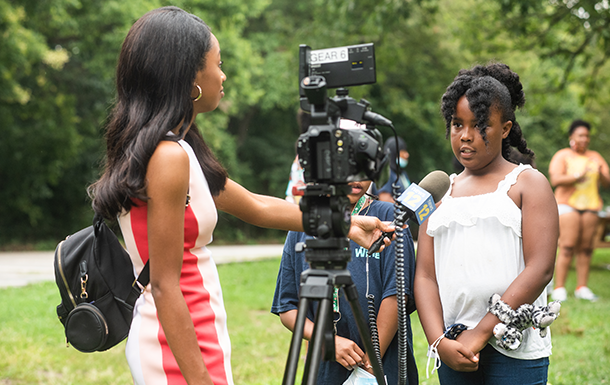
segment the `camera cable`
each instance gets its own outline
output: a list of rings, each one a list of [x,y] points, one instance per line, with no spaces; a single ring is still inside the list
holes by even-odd
[[[402,207],[397,201],[400,196],[399,175],[400,170],[398,137],[393,126],[390,126],[394,132],[396,148],[396,179],[392,185],[392,189],[394,201],[394,216],[396,240],[395,251],[395,265],[398,317],[398,363],[399,385],[407,385],[407,359],[409,350],[408,333],[408,319],[405,284],[404,240],[404,231],[407,231],[402,227],[405,225],[404,214]]]

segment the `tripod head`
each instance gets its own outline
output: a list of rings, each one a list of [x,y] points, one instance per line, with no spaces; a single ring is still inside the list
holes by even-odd
[[[300,208],[303,213],[303,224],[306,234],[317,237],[306,241],[305,259],[313,269],[345,269],[351,258],[350,246],[349,241],[346,237],[348,233],[351,221],[350,204],[347,194],[352,190],[348,184],[314,184],[306,187],[303,197],[300,202]]]

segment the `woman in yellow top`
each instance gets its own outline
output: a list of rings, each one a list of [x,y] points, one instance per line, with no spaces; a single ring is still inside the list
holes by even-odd
[[[590,124],[582,120],[574,120],[571,125],[569,131],[570,147],[559,150],[553,157],[549,167],[550,181],[555,190],[555,196],[558,204],[560,229],[559,244],[559,252],[557,258],[555,272],[555,288],[552,293],[553,300],[565,301],[567,297],[565,284],[572,259],[576,253],[577,284],[574,297],[587,300],[594,301],[598,298],[587,286],[595,233],[598,221],[598,213],[602,208],[602,200],[599,194],[599,187],[600,183],[606,187],[610,186],[610,176],[608,164],[599,153],[588,149],[590,141]]]

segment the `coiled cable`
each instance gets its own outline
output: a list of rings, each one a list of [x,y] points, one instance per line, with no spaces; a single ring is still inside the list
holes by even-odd
[[[402,210],[399,204],[395,203],[394,215],[396,240],[395,251],[395,267],[396,281],[398,320],[398,347],[399,373],[399,385],[407,385],[407,377],[408,337],[408,317],[406,303],[405,278],[404,247],[404,224]],[[393,196],[396,203],[400,194],[400,188],[397,183],[393,183]]]
[[[380,367],[383,368],[380,351],[379,339],[379,335],[377,325],[376,313],[375,304],[375,298],[373,294],[368,294],[367,296],[369,325],[371,340],[372,344],[374,348],[375,358],[377,360]],[[369,357],[369,359],[373,360],[373,357]]]

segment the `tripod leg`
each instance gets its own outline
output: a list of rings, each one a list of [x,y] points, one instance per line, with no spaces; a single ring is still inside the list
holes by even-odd
[[[289,355],[287,361],[282,384],[285,385],[293,385],[295,381],[303,335],[307,311],[309,300],[306,298],[300,298],[299,304],[290,347]]]
[[[369,360],[372,366],[378,385],[384,385],[385,383],[383,370],[375,356],[375,352],[370,338],[370,334],[365,320],[362,311],[358,298],[358,294],[356,286],[352,283],[344,286],[344,290],[351,307],[352,312],[356,321],[361,340],[362,339],[365,350],[369,357]]]
[[[325,329],[328,324],[327,320],[331,317],[332,303],[330,299],[326,298],[320,300],[318,311],[316,315],[314,328],[308,351],[302,384],[315,385],[317,380],[317,376],[322,354]]]

